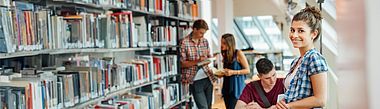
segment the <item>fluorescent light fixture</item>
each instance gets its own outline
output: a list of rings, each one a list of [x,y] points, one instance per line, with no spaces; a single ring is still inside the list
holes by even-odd
[[[261,35],[261,31],[260,33],[259,29],[255,28],[244,28],[243,31],[245,34],[246,35]]]
[[[273,17],[271,16],[257,16],[257,19],[262,20],[273,20]]]
[[[252,21],[252,17],[242,17],[242,20],[245,21]]]
[[[279,29],[275,27],[268,27],[270,28],[266,28],[264,29],[267,34],[270,35],[281,35],[281,33]]]

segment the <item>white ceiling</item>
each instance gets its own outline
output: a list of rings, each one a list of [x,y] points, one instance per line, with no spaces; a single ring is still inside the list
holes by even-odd
[[[233,4],[234,10],[234,15],[235,17],[244,16],[265,16],[269,15],[280,16],[285,16],[286,9],[285,6],[285,1],[283,0],[233,0],[234,6]],[[212,2],[212,17],[215,18],[217,13],[216,11],[217,1],[220,1],[218,0],[211,0]]]

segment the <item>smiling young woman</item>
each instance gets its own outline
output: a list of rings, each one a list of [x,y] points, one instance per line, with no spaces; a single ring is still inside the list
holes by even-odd
[[[293,60],[290,70],[285,79],[284,84],[286,88],[285,99],[276,104],[276,108],[281,109],[285,109],[290,108],[294,109],[301,108],[308,108],[323,107],[326,102],[327,82],[327,78],[328,66],[326,62],[324,57],[316,50],[313,43],[318,39],[321,29],[321,21],[322,19],[320,11],[314,7],[307,7],[298,13],[297,13],[292,20],[289,36],[294,48],[298,48],[301,56]]]

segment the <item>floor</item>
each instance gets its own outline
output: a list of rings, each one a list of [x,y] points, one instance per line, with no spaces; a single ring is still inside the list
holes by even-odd
[[[225,109],[224,101],[222,97],[221,90],[222,82],[220,82],[214,85],[214,102],[212,106],[212,109]]]

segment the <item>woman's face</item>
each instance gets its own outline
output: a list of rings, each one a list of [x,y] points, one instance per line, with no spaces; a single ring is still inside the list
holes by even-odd
[[[290,39],[292,43],[294,48],[303,48],[309,46],[311,44],[313,44],[313,40],[316,36],[318,32],[318,31],[311,32],[311,28],[305,23],[307,22],[301,21],[293,21],[291,25],[289,36]]]
[[[227,45],[225,39],[221,39],[221,50],[227,50]]]

